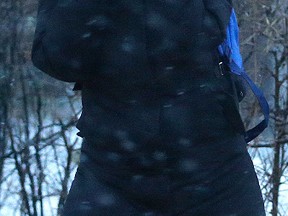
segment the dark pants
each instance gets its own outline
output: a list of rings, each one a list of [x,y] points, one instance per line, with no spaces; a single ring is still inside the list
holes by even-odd
[[[265,216],[261,193],[252,162],[246,148],[246,144],[242,135],[243,125],[237,109],[230,81],[227,76],[218,80],[199,83],[195,81],[195,87],[174,95],[164,95],[159,99],[152,94],[128,100],[109,100],[100,95],[97,100],[104,101],[101,106],[96,106],[93,115],[97,116],[94,128],[95,134],[84,138],[80,163],[66,202],[62,216],[113,216],[160,215],[203,216]]]

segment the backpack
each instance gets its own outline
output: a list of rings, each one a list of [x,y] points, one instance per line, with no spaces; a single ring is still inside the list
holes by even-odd
[[[226,36],[226,30],[232,9],[231,0],[184,0],[174,1],[152,0],[148,1],[140,0],[59,0],[39,0],[37,20],[31,55],[33,65],[50,76],[62,81],[84,83],[93,80],[99,80],[108,78],[128,85],[146,82],[161,75],[154,71],[150,72],[148,66],[152,65],[159,68],[168,67],[172,64],[178,66],[191,64],[194,68],[208,65],[213,62],[207,62],[207,56],[211,55],[211,50],[217,50],[218,45],[222,43]]]
[[[230,21],[226,31],[227,31],[227,36],[223,43],[218,47],[219,53],[222,57],[223,63],[229,67],[232,76],[237,77],[236,79],[239,81],[238,84],[242,82],[243,80],[247,82],[255,96],[256,96],[262,111],[264,115],[264,119],[257,125],[253,128],[245,132],[245,140],[247,143],[254,139],[267,128],[269,121],[269,115],[270,111],[268,103],[263,93],[255,84],[248,75],[243,67],[243,63],[240,51],[239,38],[239,30],[237,22],[237,18],[234,9],[233,9],[230,17]],[[243,88],[243,84],[238,85],[238,96],[241,98],[240,101],[244,98],[245,94],[245,88]]]

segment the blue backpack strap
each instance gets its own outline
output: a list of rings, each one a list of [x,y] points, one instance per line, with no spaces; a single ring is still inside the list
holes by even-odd
[[[269,121],[270,109],[267,101],[263,93],[256,85],[248,75],[245,70],[243,66],[242,56],[240,52],[239,37],[239,30],[235,11],[232,8],[232,13],[230,18],[230,22],[227,28],[227,36],[225,40],[218,48],[218,50],[221,56],[224,56],[224,63],[228,65],[230,69],[230,72],[243,77],[250,87],[255,96],[256,96],[262,111],[264,115],[264,119],[257,125],[253,128],[246,131],[245,136],[245,140],[247,143],[254,139],[267,128]]]
[[[246,130],[245,139],[247,143],[256,138],[259,134],[263,132],[265,128],[267,128],[269,121],[270,110],[269,107],[268,103],[263,93],[256,85],[248,75],[245,71],[245,70],[240,68],[234,61],[233,61],[228,64],[232,72],[236,74],[240,74],[245,80],[249,85],[252,91],[257,98],[258,101],[262,111],[264,115],[264,119],[257,125],[253,128],[247,131]]]

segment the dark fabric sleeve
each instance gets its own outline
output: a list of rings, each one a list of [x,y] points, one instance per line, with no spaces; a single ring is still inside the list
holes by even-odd
[[[226,37],[226,28],[228,25],[230,20],[230,16],[232,12],[232,3],[231,5],[232,0],[203,0],[204,4],[207,10],[214,15],[217,21],[221,32],[223,37]]]

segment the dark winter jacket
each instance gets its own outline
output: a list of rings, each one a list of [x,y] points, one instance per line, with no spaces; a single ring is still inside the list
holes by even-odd
[[[95,105],[102,104],[97,95],[111,95],[116,99],[115,93],[124,90],[124,94],[136,94],[138,90],[149,89],[153,88],[157,91],[176,91],[193,84],[193,79],[206,78],[207,74],[214,70],[218,60],[217,47],[222,43],[226,36],[226,28],[229,22],[232,6],[231,0],[144,0],[104,0],[94,1],[90,0],[78,1],[52,0],[48,1],[40,0],[38,14],[38,18],[32,50],[32,60],[35,66],[44,72],[57,79],[69,82],[76,82],[74,90],[82,90],[83,113],[77,126],[82,132],[93,125]]]
[[[174,1],[152,0],[145,1],[141,0],[114,0],[110,1],[102,0],[98,1],[86,0],[82,1],[52,0],[48,1],[40,0],[39,4],[38,17],[32,51],[32,60],[35,66],[46,73],[60,80],[71,82],[82,82],[90,81],[101,82],[102,78],[120,82],[125,85],[149,83],[153,79],[164,74],[178,72],[185,68],[201,69],[208,68],[212,61],[211,50],[215,49],[224,39],[232,7],[231,0],[188,0]]]

